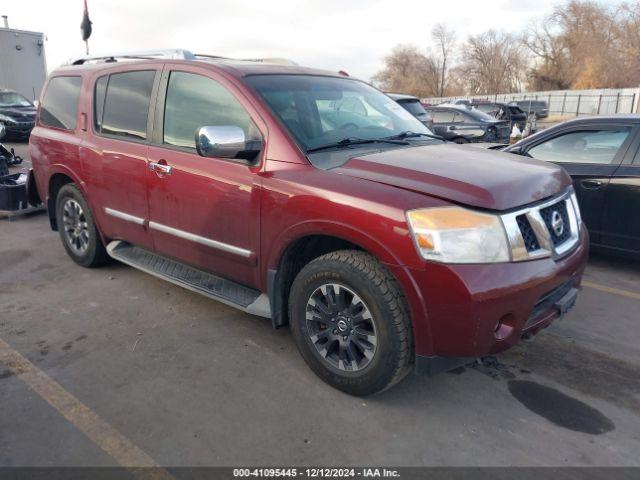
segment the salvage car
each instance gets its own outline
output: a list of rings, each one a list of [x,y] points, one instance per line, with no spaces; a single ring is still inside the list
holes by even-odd
[[[510,128],[508,122],[496,119],[482,112],[462,106],[445,104],[434,107],[430,107],[425,110],[432,117],[433,125],[433,132],[445,139],[456,143],[485,142],[507,143],[510,135]]]
[[[35,124],[36,108],[32,102],[22,95],[14,91],[5,89],[0,91],[0,124],[4,125],[6,139],[11,140],[24,140],[28,138]]]
[[[640,256],[640,205],[640,114],[582,117],[551,127],[503,149],[503,151],[555,163],[563,167],[573,179],[574,188],[581,208],[583,219],[589,231],[592,245],[598,249]]]
[[[46,83],[30,145],[31,160],[29,197],[34,203],[40,197],[68,255],[82,267],[98,267],[109,257],[252,314],[270,318],[274,327],[290,326],[300,353],[311,369],[328,384],[354,395],[372,394],[393,386],[413,370],[431,375],[507,349],[551,324],[574,305],[586,262],[589,246],[569,176],[556,165],[487,150],[472,150],[434,138],[425,126],[385,94],[366,83],[337,73],[295,66],[197,56],[185,51],[171,51],[165,56],[125,61],[118,57],[84,58],[52,72]],[[367,111],[350,110],[343,119],[338,109],[346,98],[355,98]]]
[[[499,120],[507,121],[511,128],[516,125],[522,132],[525,129],[527,121],[527,114],[517,105],[501,103],[494,103],[482,101],[472,101],[471,107],[485,113]]]
[[[433,120],[422,104],[419,98],[410,95],[393,93],[387,93],[387,95],[395,101],[424,124],[428,128],[432,131],[434,127]]]
[[[535,100],[520,100],[509,103],[509,105],[515,105],[519,107],[528,116],[534,114],[539,118],[547,118],[549,113],[547,101]]]

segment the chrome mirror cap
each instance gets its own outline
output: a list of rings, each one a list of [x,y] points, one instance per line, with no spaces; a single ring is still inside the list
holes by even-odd
[[[203,126],[197,130],[195,141],[198,154],[204,157],[231,158],[236,158],[250,160],[254,158],[261,149],[261,141],[247,141],[244,132],[240,127],[234,126]]]

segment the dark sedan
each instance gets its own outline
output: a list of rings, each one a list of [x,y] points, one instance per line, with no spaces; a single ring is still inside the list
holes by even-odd
[[[393,93],[387,93],[387,95],[395,101],[424,124],[428,128],[433,131],[433,121],[431,117],[427,112],[418,98],[410,95]]]
[[[0,90],[0,122],[4,125],[5,129],[6,139],[17,140],[24,140],[28,138],[35,124],[36,108],[31,101],[15,91],[7,90]]]
[[[510,131],[509,123],[492,117],[480,111],[457,105],[441,105],[434,107],[430,107],[425,110],[433,118],[433,132],[447,140],[458,143],[481,142],[493,142],[504,143],[508,142]]]
[[[502,147],[503,151],[552,162],[564,167],[572,177],[583,218],[590,232],[591,242],[594,247],[640,256],[640,114],[611,116],[583,117],[563,123],[542,131],[510,146]]]

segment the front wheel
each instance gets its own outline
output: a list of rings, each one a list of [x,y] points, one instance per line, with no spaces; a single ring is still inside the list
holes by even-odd
[[[397,282],[372,255],[359,251],[345,250],[330,253],[313,260],[300,271],[291,287],[289,307],[291,328],[302,356],[313,371],[322,379],[334,387],[353,395],[367,395],[382,391],[402,380],[411,369],[413,349],[411,324],[403,295]]]

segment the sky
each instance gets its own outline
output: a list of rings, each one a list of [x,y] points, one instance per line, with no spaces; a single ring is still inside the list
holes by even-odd
[[[368,80],[383,67],[384,58],[396,44],[412,44],[425,49],[431,44],[430,33],[435,24],[443,23],[456,30],[459,39],[491,29],[519,31],[530,22],[551,12],[562,0],[316,0],[87,0],[93,29],[89,44],[91,54],[171,48],[182,48],[198,53],[244,58],[284,57],[302,65],[335,71],[343,70],[356,77]],[[43,32],[46,36],[45,46],[49,70],[85,53],[79,27],[82,19],[83,0],[8,0],[0,3],[0,15],[8,15],[10,28]],[[601,3],[619,3],[618,0],[601,0]]]

